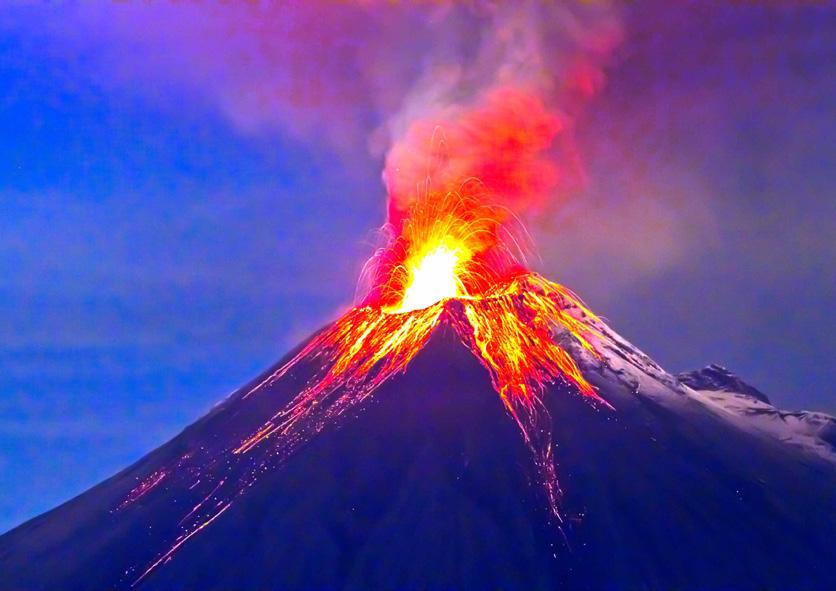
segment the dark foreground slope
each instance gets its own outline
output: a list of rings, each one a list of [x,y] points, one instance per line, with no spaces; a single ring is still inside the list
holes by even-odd
[[[448,329],[440,329],[403,375],[384,385],[362,411],[323,432],[279,466],[267,471],[222,514],[135,586],[140,589],[445,588],[590,589],[835,589],[836,575],[833,533],[836,529],[836,465],[827,454],[746,425],[746,420],[709,401],[707,396],[666,374],[610,331],[603,363],[584,356],[584,371],[617,411],[597,411],[558,385],[549,392],[558,473],[564,493],[562,534],[550,516],[517,427],[508,417],[482,366]],[[239,441],[297,393],[305,378],[302,370],[247,399],[237,394],[167,444],[123,472],[64,505],[0,537],[0,589],[126,589],[176,538],[178,520],[208,491],[201,489],[222,466],[207,467],[189,478],[169,474],[180,458],[213,458]],[[133,503],[122,504],[139,482],[165,469],[168,475]]]

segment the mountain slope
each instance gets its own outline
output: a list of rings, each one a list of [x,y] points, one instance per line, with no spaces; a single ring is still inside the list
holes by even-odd
[[[288,457],[272,457],[269,446],[257,447],[246,461],[232,462],[227,452],[294,397],[314,369],[302,366],[249,398],[244,387],[179,436],[119,474],[64,505],[0,537],[0,588],[22,589],[224,589],[303,588],[546,588],[813,589],[836,588],[832,534],[836,529],[836,466],[825,428],[788,439],[789,430],[765,428],[754,419],[765,415],[734,410],[736,397],[712,384],[671,376],[603,324],[600,359],[577,346],[567,334],[555,335],[577,360],[586,377],[616,410],[595,409],[561,383],[550,386],[546,399],[553,421],[553,446],[562,491],[562,526],[551,516],[525,444],[493,388],[487,372],[447,325],[440,326],[404,373],[385,383],[366,404],[327,428]],[[142,573],[176,543],[180,522],[195,505],[211,520],[146,575]],[[242,494],[231,497],[220,493],[232,481],[241,483]],[[750,396],[750,409],[769,404]]]

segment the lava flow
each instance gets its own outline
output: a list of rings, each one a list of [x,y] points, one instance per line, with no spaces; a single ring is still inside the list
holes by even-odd
[[[167,552],[163,553],[141,575],[135,584],[167,560],[187,541],[212,523],[269,468],[281,463],[314,436],[372,396],[385,381],[405,371],[439,325],[446,321],[487,370],[507,412],[517,425],[532,456],[552,514],[560,522],[558,484],[552,450],[551,417],[543,398],[548,384],[560,380],[593,404],[609,407],[586,380],[569,352],[555,340],[555,332],[563,332],[596,358],[596,318],[571,291],[525,269],[520,244],[520,226],[507,208],[491,205],[479,182],[470,179],[457,191],[422,194],[390,224],[392,239],[370,261],[365,272],[372,277],[373,286],[364,300],[318,334],[277,371],[242,396],[254,396],[299,366],[311,374],[303,388],[291,401],[234,448],[206,460],[211,473],[187,456],[169,470],[152,474],[135,488],[117,510],[145,497],[173,474],[196,480],[188,489],[209,490],[179,523],[180,532]],[[245,464],[244,476],[231,477],[233,465]],[[264,454],[251,453],[264,447]]]
[[[554,337],[559,332],[596,357],[597,319],[571,291],[529,271],[524,264],[526,236],[510,205],[513,200],[495,200],[483,182],[471,177],[453,184],[450,165],[434,178],[441,189],[430,190],[430,176],[414,195],[390,194],[389,240],[370,260],[362,274],[370,288],[360,303],[311,339],[291,360],[245,394],[246,398],[268,392],[269,386],[288,374],[309,376],[299,392],[281,409],[230,449],[200,451],[204,458],[185,458],[170,470],[152,475],[133,490],[119,510],[175,477],[192,479],[196,503],[178,525],[176,540],[141,575],[136,583],[169,559],[185,542],[212,523],[267,470],[276,467],[312,438],[373,395],[384,382],[405,371],[439,325],[446,322],[488,371],[493,385],[532,454],[538,478],[545,490],[549,508],[558,522],[560,493],[552,450],[552,421],[543,397],[548,385],[559,380],[593,404],[610,407],[585,379],[572,355]],[[539,138],[530,149],[513,133],[504,156],[513,155],[509,163],[499,159],[490,169],[514,179],[536,159],[546,142]]]
[[[547,384],[561,379],[589,400],[607,406],[586,380],[571,355],[552,338],[554,329],[563,329],[595,356],[593,314],[568,290],[524,269],[507,210],[485,205],[485,199],[459,192],[426,195],[411,206],[390,245],[372,259],[377,284],[362,305],[354,308],[311,340],[293,359],[246,395],[252,395],[302,363],[318,369],[303,390],[290,403],[234,451],[242,455],[270,438],[283,457],[346,411],[367,399],[384,381],[404,371],[445,317],[489,372],[494,386],[532,453],[552,511],[558,517],[558,488],[551,448],[551,420],[542,397]]]

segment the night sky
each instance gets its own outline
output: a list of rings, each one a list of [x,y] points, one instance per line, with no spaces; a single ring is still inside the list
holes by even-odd
[[[377,137],[382,114],[398,95],[382,92],[379,79],[408,86],[428,38],[419,29],[408,41],[395,29],[380,41],[385,14],[370,21],[326,19],[308,34],[267,27],[267,35],[290,38],[279,58],[251,24],[285,19],[280,9],[243,22],[233,15],[160,5],[126,9],[103,4],[96,9],[34,5],[0,9],[0,532],[77,494],[161,444],[353,302],[356,280],[384,219],[383,156]],[[577,292],[619,332],[673,373],[720,362],[769,395],[779,407],[836,412],[832,383],[836,349],[832,311],[836,259],[835,138],[836,134],[836,10],[822,3],[635,2],[617,12],[624,39],[605,64],[607,82],[572,121],[586,180],[573,199],[528,221],[540,252],[532,267]],[[373,36],[404,63],[393,72],[364,58]],[[288,94],[280,81],[289,71],[306,81],[305,92]]]

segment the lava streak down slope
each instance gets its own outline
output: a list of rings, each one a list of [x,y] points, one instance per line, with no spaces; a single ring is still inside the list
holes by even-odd
[[[561,493],[561,524],[550,511],[529,451],[491,382],[490,375],[461,340],[450,322],[443,320],[404,372],[383,383],[376,393],[278,462],[270,458],[271,446],[255,446],[247,462],[229,463],[222,451],[231,449],[293,399],[318,368],[300,365],[251,396],[246,395],[282,364],[230,397],[197,423],[128,469],[60,507],[0,537],[0,589],[99,589],[488,588],[537,588],[822,589],[836,586],[832,532],[836,530],[836,463],[830,447],[815,451],[725,416],[698,393],[665,372],[598,320],[600,355],[594,355],[576,343],[565,329],[554,336],[573,354],[588,380],[615,411],[604,411],[587,403],[564,382],[549,384],[543,397],[552,418],[551,436]],[[213,519],[166,558],[184,517],[195,507]],[[219,485],[212,475],[247,483],[242,493],[231,500],[211,492]],[[257,466],[265,466],[254,480],[248,477]],[[166,557],[144,577],[144,570]],[[226,458],[213,466],[209,458]]]

